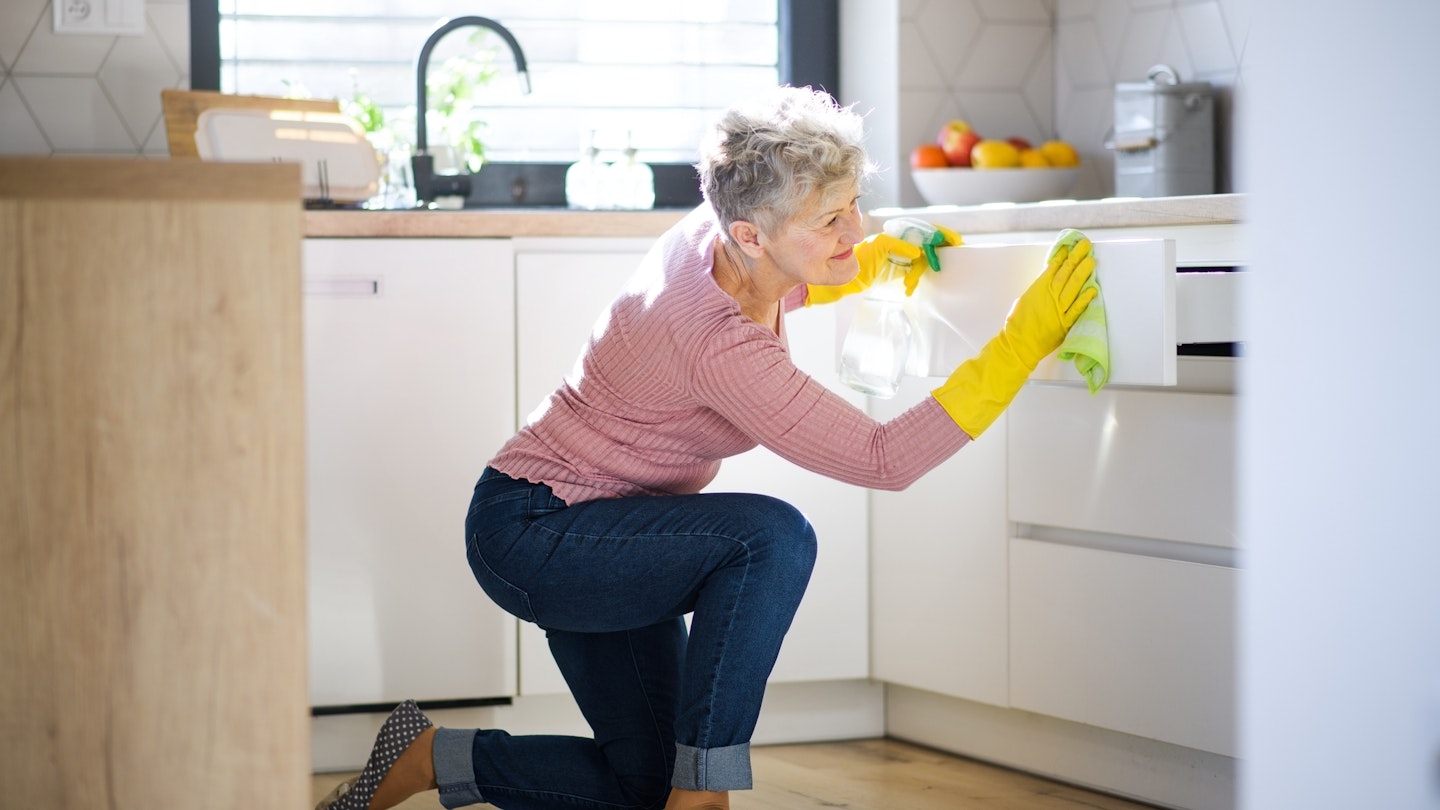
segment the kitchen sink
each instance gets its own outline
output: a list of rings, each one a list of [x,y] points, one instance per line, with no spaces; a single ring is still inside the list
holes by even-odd
[[[547,162],[486,162],[478,173],[457,176],[437,175],[434,179],[437,189],[447,187],[460,190],[468,179],[468,192],[465,196],[464,208],[566,208],[565,175],[570,164]],[[655,208],[691,208],[701,201],[698,176],[692,165],[683,163],[650,163],[655,179]]]

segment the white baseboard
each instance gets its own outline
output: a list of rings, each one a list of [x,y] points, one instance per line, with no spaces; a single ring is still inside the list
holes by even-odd
[[[759,745],[879,737],[885,734],[884,686],[864,679],[801,683],[770,684],[752,743]],[[556,734],[588,736],[591,732],[569,694],[516,697],[512,705],[426,712],[437,725],[453,728],[502,728],[513,734]],[[385,714],[355,714],[312,717],[312,770],[317,773],[355,771],[363,767]]]
[[[1236,806],[1236,759],[1040,715],[956,699],[928,692],[891,685],[886,690],[886,735],[1107,793],[1163,806],[1188,810],[1233,810]]]

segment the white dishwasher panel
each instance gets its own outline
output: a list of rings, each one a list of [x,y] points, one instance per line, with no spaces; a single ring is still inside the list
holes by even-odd
[[[516,621],[493,605],[474,580],[465,558],[463,523],[470,494],[485,462],[514,430],[513,270],[508,240],[310,239],[305,242],[305,340],[308,486],[311,703],[317,706],[392,704],[405,699],[436,700],[508,697],[516,692]]]

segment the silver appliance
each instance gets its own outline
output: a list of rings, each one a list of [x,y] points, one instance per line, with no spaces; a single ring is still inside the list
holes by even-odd
[[[1216,191],[1215,152],[1215,93],[1209,82],[1182,83],[1173,67],[1161,64],[1150,68],[1145,82],[1119,83],[1115,88],[1113,137],[1107,145],[1114,151],[1116,197],[1153,197],[1210,194]]]

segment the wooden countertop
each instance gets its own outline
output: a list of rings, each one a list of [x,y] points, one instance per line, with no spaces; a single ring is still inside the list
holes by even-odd
[[[305,211],[303,235],[310,237],[387,238],[499,238],[522,237],[656,237],[689,213],[682,209],[639,211],[575,211],[563,209],[485,209],[456,211]],[[885,218],[904,215],[939,221],[963,234],[1045,230],[1235,223],[1242,220],[1244,196],[1237,194],[1142,199],[1111,199],[1068,202],[963,207],[945,206],[876,209],[867,215],[867,231],[877,231]]]
[[[331,211],[309,210],[305,211],[304,232],[306,237],[435,238],[584,237],[656,237],[683,218],[689,209],[671,209],[636,211],[577,211],[557,209],[491,209],[448,211]]]

